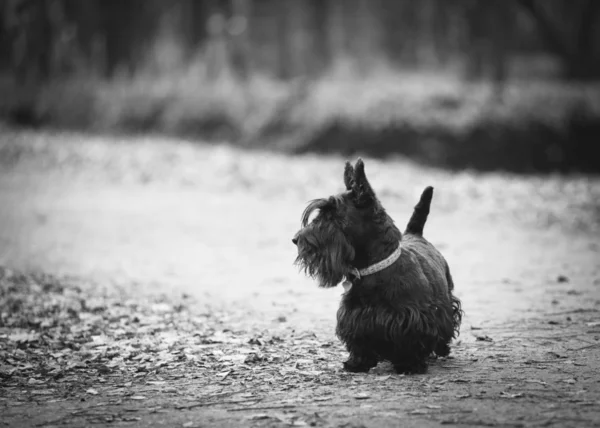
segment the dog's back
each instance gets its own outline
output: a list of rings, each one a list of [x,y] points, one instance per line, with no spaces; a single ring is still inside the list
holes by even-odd
[[[428,241],[423,236],[424,227],[430,212],[430,208],[433,195],[433,187],[428,186],[423,191],[419,201],[415,207],[412,215],[407,225],[402,241],[402,248],[405,253],[410,254],[409,258],[420,266],[424,275],[436,293],[440,293],[445,294],[453,290],[453,284],[448,265],[442,254]]]
[[[461,303],[452,293],[455,288],[448,264],[442,254],[428,240],[423,237],[423,230],[429,214],[434,189],[429,185],[423,192],[419,201],[415,207],[402,238],[401,245],[406,258],[420,267],[422,274],[427,279],[427,283],[432,289],[434,295],[447,297],[451,303],[453,324],[456,337],[458,334],[462,316]],[[438,354],[442,355],[445,351],[441,350]]]
[[[449,277],[449,270],[447,262],[441,253],[428,241],[424,237],[412,234],[405,234],[401,241],[402,256],[400,261],[407,264],[407,268],[411,266],[418,267],[417,271],[424,276],[435,295],[441,295],[448,296],[448,291],[452,291],[453,285]],[[407,273],[414,275],[414,270],[410,269]]]

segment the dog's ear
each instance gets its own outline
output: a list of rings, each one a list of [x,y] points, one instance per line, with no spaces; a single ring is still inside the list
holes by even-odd
[[[375,194],[371,186],[366,177],[364,167],[364,163],[360,157],[355,164],[354,171],[354,182],[352,188],[354,195],[358,203],[364,203],[369,201],[375,198]]]
[[[344,174],[344,182],[346,189],[347,190],[351,190],[354,182],[354,169],[350,162],[346,161],[345,165]]]

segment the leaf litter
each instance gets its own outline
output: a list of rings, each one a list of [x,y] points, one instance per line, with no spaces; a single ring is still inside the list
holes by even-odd
[[[0,377],[5,388],[0,393],[0,398],[8,399],[9,391],[18,391],[24,402],[35,394],[36,400],[71,399],[78,397],[104,397],[143,402],[153,400],[157,394],[179,397],[181,402],[172,406],[181,409],[224,404],[255,405],[275,393],[301,387],[310,395],[315,388],[335,384],[338,373],[330,369],[331,362],[337,360],[342,350],[339,344],[321,343],[313,333],[288,330],[282,324],[276,334],[255,329],[230,329],[234,323],[229,315],[215,310],[198,317],[198,311],[188,306],[189,298],[175,299],[162,296],[125,302],[117,291],[97,297],[92,286],[80,285],[76,280],[35,273],[23,274],[0,267]],[[329,400],[332,396],[315,396],[315,402]],[[182,396],[182,391],[194,388],[195,394]],[[366,394],[354,394],[355,399],[368,399]],[[295,419],[290,422],[294,426],[302,426],[302,421]]]
[[[471,415],[476,401],[498,399],[512,403],[525,402],[536,398],[584,409],[591,415],[599,393],[590,383],[591,376],[578,376],[577,371],[587,360],[564,367],[562,358],[544,359],[548,352],[562,356],[568,354],[569,341],[562,342],[563,348],[534,349],[520,344],[518,331],[497,339],[507,341],[515,336],[512,352],[521,346],[520,359],[514,359],[505,349],[498,354],[496,341],[481,340],[476,335],[468,346],[455,345],[453,366],[443,359],[437,375],[398,376],[388,367],[379,365],[370,375],[342,372],[340,362],[345,354],[340,344],[310,332],[296,331],[277,321],[268,330],[247,324],[246,314],[235,315],[215,308],[199,309],[189,297],[157,296],[126,300],[118,290],[98,292],[98,288],[70,279],[41,274],[23,274],[0,267],[0,405],[17,410],[28,402],[49,403],[78,400],[92,406],[65,414],[53,423],[63,423],[65,419],[82,418],[88,423],[136,422],[143,419],[141,413],[185,412],[220,407],[253,423],[269,421],[290,426],[321,424],[334,413],[318,414],[313,410],[343,408],[350,412],[363,412],[383,406],[388,412],[402,402],[400,414],[439,419],[448,413]],[[504,379],[502,366],[512,363],[514,367],[540,371],[534,376]],[[203,426],[191,418],[181,422],[182,426]],[[452,423],[473,423],[469,418],[452,417]],[[562,368],[550,375],[548,370],[560,363]],[[583,391],[590,399],[582,400],[576,391]],[[547,344],[548,337],[531,338]],[[489,423],[496,424],[493,415],[488,415]],[[571,335],[577,342],[582,333]],[[569,361],[575,361],[577,354],[571,354]]]

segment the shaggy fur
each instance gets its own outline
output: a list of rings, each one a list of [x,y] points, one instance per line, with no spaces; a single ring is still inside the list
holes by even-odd
[[[427,368],[427,360],[430,355],[446,356],[450,353],[450,341],[458,335],[462,314],[460,301],[453,295],[454,286],[448,265],[439,251],[422,236],[433,193],[432,187],[425,188],[403,235],[383,208],[366,178],[363,161],[359,159],[354,167],[347,161],[344,173],[345,192],[328,198],[311,201],[302,215],[302,228],[293,239],[298,248],[297,264],[309,275],[317,279],[320,287],[335,287],[345,278],[351,281],[352,287],[344,295],[338,312],[336,334],[344,343],[350,355],[343,368],[353,372],[366,372],[381,360],[390,360],[398,373],[424,373]],[[385,259],[396,250],[400,241],[402,249],[401,256],[393,265],[379,272],[359,278],[354,276],[355,269],[362,269]]]

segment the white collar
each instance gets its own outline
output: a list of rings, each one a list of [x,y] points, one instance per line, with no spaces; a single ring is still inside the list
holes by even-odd
[[[401,243],[399,243],[397,249],[389,256],[385,259],[379,262],[369,266],[363,269],[358,269],[354,268],[350,271],[358,280],[364,276],[370,275],[376,273],[385,269],[390,266],[398,260],[401,255]],[[346,278],[343,285],[347,292],[351,285],[350,281]]]

